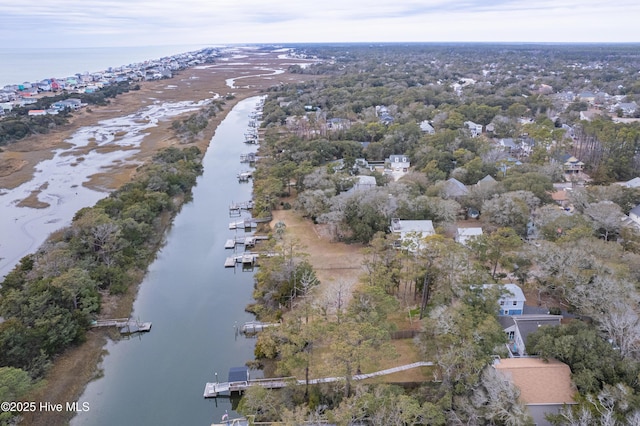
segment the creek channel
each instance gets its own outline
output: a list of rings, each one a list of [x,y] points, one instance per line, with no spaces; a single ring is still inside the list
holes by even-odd
[[[193,190],[193,200],[183,206],[167,234],[165,243],[140,286],[131,318],[153,323],[151,332],[114,342],[109,340],[101,367],[103,376],[89,384],[78,401],[79,407],[88,406],[89,410],[76,414],[70,425],[209,425],[227,412],[232,419],[235,415],[229,398],[203,399],[204,383],[215,381],[216,372],[220,382],[227,381],[228,368],[242,366],[253,357],[255,340],[238,335],[235,330],[254,317],[243,310],[252,299],[253,272],[244,272],[241,267],[224,268],[224,260],[235,253],[224,248],[225,240],[243,235],[243,231],[229,230],[229,223],[238,219],[229,217],[229,205],[233,202],[249,201],[252,195],[252,183],[238,183],[237,173],[247,169],[240,161],[240,155],[255,151],[255,146],[243,144],[251,112],[261,99],[255,97],[238,102],[218,127],[203,160],[204,171]]]

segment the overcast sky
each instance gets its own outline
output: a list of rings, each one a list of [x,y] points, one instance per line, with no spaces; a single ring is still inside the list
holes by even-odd
[[[610,2],[603,0],[397,0],[321,0],[27,0],[0,0],[0,47],[78,47],[250,43],[335,42],[429,42],[433,41],[514,42],[640,42],[640,0],[618,0]]]

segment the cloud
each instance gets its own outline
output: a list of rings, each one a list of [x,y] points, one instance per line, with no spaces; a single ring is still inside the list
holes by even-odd
[[[14,45],[31,46],[65,44],[106,46],[115,45],[185,43],[217,43],[339,41],[625,41],[639,41],[634,20],[640,15],[640,4],[627,0],[610,3],[599,0],[467,0],[459,1],[437,0],[368,0],[329,0],[319,3],[285,0],[266,2],[262,0],[171,0],[162,2],[146,0],[99,0],[95,1],[63,0],[0,0],[0,38]]]

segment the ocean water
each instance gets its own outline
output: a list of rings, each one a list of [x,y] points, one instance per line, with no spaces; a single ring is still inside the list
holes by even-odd
[[[199,50],[209,46],[203,45],[172,45],[169,46],[113,47],[87,48],[0,48],[0,88],[10,84],[39,81],[46,78],[61,78],[84,72],[96,72],[119,66],[142,62],[172,55]]]

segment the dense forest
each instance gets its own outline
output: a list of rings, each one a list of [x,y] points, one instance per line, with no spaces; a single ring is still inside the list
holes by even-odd
[[[640,320],[638,284],[640,277],[640,233],[627,214],[640,203],[640,189],[622,183],[640,175],[638,112],[620,110],[639,101],[638,52],[633,46],[561,45],[406,45],[297,46],[301,52],[325,60],[320,65],[290,70],[321,76],[317,81],[271,89],[263,110],[264,138],[254,179],[255,214],[266,215],[271,209],[291,208],[330,233],[336,241],[366,244],[364,272],[356,292],[347,298],[337,290],[331,301],[314,298],[314,288],[319,284],[300,242],[291,237],[283,224],[277,230],[276,249],[283,255],[267,259],[256,276],[253,311],[263,319],[283,321],[283,325],[258,336],[256,360],[274,374],[307,377],[345,376],[344,382],[273,391],[250,388],[240,403],[240,411],[264,421],[386,425],[487,424],[509,425],[534,424],[513,385],[503,381],[490,366],[495,357],[508,357],[508,339],[497,318],[499,291],[480,290],[482,284],[518,283],[526,293],[530,304],[564,316],[563,325],[542,327],[527,340],[527,355],[562,361],[570,367],[577,401],[548,419],[554,424],[636,424],[640,414]],[[395,358],[404,321],[398,313],[408,311],[421,318],[421,331],[404,341],[419,353],[414,361],[433,361],[434,366],[413,384],[360,384],[350,379],[361,371],[371,371]],[[400,241],[390,227],[393,220],[432,220],[436,234],[414,242]],[[454,240],[459,223],[471,223],[484,231],[464,246]],[[388,159],[393,155],[407,156],[412,163],[408,170],[396,174]],[[574,155],[582,162],[580,170],[569,170],[566,161]],[[362,176],[373,176],[376,185],[358,188]],[[469,123],[481,126],[475,132]]]

